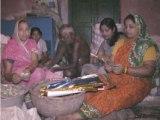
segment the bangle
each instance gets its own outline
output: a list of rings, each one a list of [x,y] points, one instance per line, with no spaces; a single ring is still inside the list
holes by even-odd
[[[124,74],[126,74],[128,70],[128,68],[126,66],[124,69]]]

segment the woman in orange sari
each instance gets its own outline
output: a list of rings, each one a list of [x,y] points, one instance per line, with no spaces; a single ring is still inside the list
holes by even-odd
[[[121,39],[117,41],[113,49],[112,53],[114,65],[111,65],[112,70],[109,74],[109,77],[116,87],[114,89],[108,90],[107,89],[93,93],[87,93],[85,99],[84,103],[80,109],[80,113],[75,113],[66,117],[68,119],[76,120],[83,119],[89,119],[100,118],[114,111],[120,110],[121,109],[128,108],[136,104],[144,99],[144,97],[148,95],[152,87],[152,82],[151,80],[153,76],[154,76],[158,69],[156,69],[157,65],[157,55],[158,51],[156,46],[150,37],[147,33],[146,28],[146,26],[141,16],[137,15],[131,15],[131,14],[126,17],[124,21],[126,38]],[[106,30],[105,25],[100,28],[103,34]]]

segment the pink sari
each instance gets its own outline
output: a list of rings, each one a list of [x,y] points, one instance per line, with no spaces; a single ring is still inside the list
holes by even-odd
[[[2,57],[5,61],[5,59],[10,59],[14,61],[12,69],[12,72],[15,73],[19,74],[26,68],[30,65],[32,61],[31,60],[31,52],[35,52],[37,53],[38,51],[36,46],[37,46],[34,40],[30,39],[29,39],[24,43],[21,42],[15,39],[11,39],[6,46],[2,55]],[[45,68],[36,68],[32,74],[31,74],[30,78],[27,83],[26,81],[25,83],[28,87],[33,86],[31,85],[41,82],[39,81],[48,80],[57,80],[62,79],[63,75],[63,73],[61,72],[54,72],[54,73]]]

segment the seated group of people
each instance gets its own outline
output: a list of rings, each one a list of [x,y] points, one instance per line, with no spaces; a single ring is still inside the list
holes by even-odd
[[[100,32],[99,37],[92,37],[94,38],[93,42],[90,47],[85,41],[76,36],[75,32],[72,26],[68,25],[64,25],[60,28],[59,33],[60,41],[57,50],[56,56],[52,59],[48,59],[47,55],[43,53],[41,61],[45,66],[49,66],[49,69],[46,67],[39,66],[38,59],[38,50],[36,41],[40,39],[42,34],[40,30],[36,28],[31,30],[31,34],[32,38],[29,37],[29,27],[26,20],[19,20],[16,24],[13,38],[10,40],[4,49],[2,56],[4,64],[4,74],[6,81],[12,82],[17,84],[24,84],[30,87],[35,84],[41,81],[48,80],[59,80],[64,77],[70,77],[72,78],[87,74],[95,73],[101,76],[100,79],[104,84],[104,89],[96,92],[89,92],[85,94],[85,98],[84,102],[79,111],[75,113],[69,115],[63,116],[58,117],[58,119],[73,120],[87,119],[100,118],[110,113],[121,109],[128,108],[136,104],[144,99],[144,97],[148,95],[152,87],[153,87],[152,80],[158,73],[159,76],[158,59],[158,49],[156,45],[151,38],[147,32],[145,23],[141,16],[129,14],[124,20],[124,33],[118,33],[116,25],[112,18],[104,18],[97,27]],[[109,89],[108,81],[115,85],[114,89]],[[53,67],[56,63],[60,67]]]

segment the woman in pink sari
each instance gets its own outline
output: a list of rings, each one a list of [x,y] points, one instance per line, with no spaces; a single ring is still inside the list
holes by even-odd
[[[4,65],[5,71],[4,69],[5,75],[5,79],[16,84],[20,83],[24,83],[29,87],[33,86],[32,85],[37,83],[43,80],[49,80],[47,79],[53,80],[57,80],[62,78],[63,77],[63,73],[61,72],[55,72],[53,73],[48,70],[49,69],[43,68],[37,68],[38,62],[37,54],[38,52],[37,46],[34,40],[33,39],[29,39],[29,27],[26,20],[24,19],[22,19],[18,21],[15,26],[14,34],[13,38],[9,41],[4,50],[3,53],[2,57],[4,61]]]

